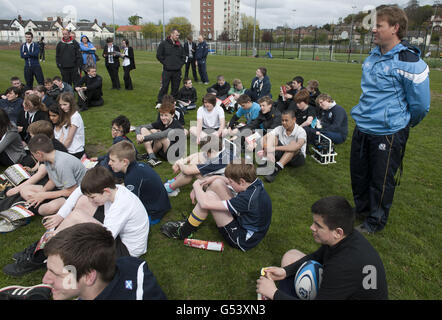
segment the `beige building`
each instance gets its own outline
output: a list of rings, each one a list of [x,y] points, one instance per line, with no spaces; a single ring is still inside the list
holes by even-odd
[[[230,39],[235,40],[239,40],[240,20],[240,0],[191,0],[191,20],[193,35],[195,39],[200,34],[209,40],[217,40],[223,33]]]

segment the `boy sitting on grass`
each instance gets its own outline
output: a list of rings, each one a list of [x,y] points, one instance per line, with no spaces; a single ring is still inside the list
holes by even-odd
[[[48,257],[47,270],[43,278],[43,283],[51,286],[53,290],[53,300],[69,300],[77,298],[84,300],[165,300],[166,296],[144,260],[132,257],[118,257],[115,248],[115,243],[112,233],[104,227],[95,223],[82,223],[66,229],[55,235],[44,249]],[[66,271],[66,266],[73,266],[78,272],[74,275]],[[126,283],[133,285],[133,291],[127,288]],[[72,281],[71,286],[65,285],[68,280]]]
[[[163,225],[161,230],[168,238],[183,239],[190,237],[206,219],[211,212],[217,226],[225,241],[234,248],[240,249],[244,252],[253,248],[263,239],[269,229],[272,213],[272,204],[261,180],[256,177],[256,171],[253,164],[246,164],[244,160],[237,164],[231,163],[226,167],[225,176],[214,176],[197,180],[193,184],[193,190],[191,194],[192,202],[198,202],[186,221],[170,221]],[[235,196],[230,187],[235,191]],[[203,187],[207,187],[205,192]]]
[[[235,153],[226,146],[223,149],[223,139],[213,135],[208,135],[201,142],[200,146],[202,151],[191,155],[183,159],[178,160],[172,167],[175,174],[179,173],[176,177],[166,182],[164,186],[170,197],[177,196],[180,191],[179,188],[188,184],[196,177],[198,179],[208,175],[215,174],[226,167],[233,159]]]
[[[48,121],[44,120],[39,120],[30,124],[27,130],[31,138],[38,134],[43,134],[49,137],[53,143],[54,149],[63,152],[67,152],[66,148],[61,142],[54,138],[54,133],[52,124]],[[47,176],[47,172],[44,164],[37,162],[33,168],[25,167],[25,169],[29,172],[34,174],[31,177],[19,185],[10,189],[6,192],[6,196],[9,197],[19,193],[26,185],[33,185],[43,183],[42,179]]]
[[[130,122],[128,118],[124,115],[120,115],[112,121],[111,126],[111,134],[113,139],[112,143],[113,145],[121,141],[128,141],[133,144],[133,142],[126,136],[130,131]],[[92,161],[98,161],[100,166],[107,168],[113,172],[109,165],[109,154],[98,157],[93,157],[89,159]],[[118,178],[122,178],[124,174],[117,173],[113,174]]]
[[[179,136],[181,132],[185,138],[183,126],[181,124],[178,120],[174,119],[175,111],[175,104],[170,102],[167,103],[163,101],[159,109],[160,119],[150,124],[140,126],[136,127],[137,141],[139,144],[143,143],[147,153],[148,162],[151,166],[155,166],[161,163],[157,158],[156,154],[157,154],[164,159],[167,159],[167,153],[170,146],[179,141]],[[173,140],[169,140],[169,133],[172,131]]]
[[[196,109],[197,93],[196,89],[193,86],[192,82],[189,78],[185,78],[183,81],[183,86],[178,92],[177,101],[179,106],[186,112],[190,110]]]
[[[45,216],[56,213],[75,189],[79,186],[86,172],[86,169],[80,160],[68,153],[59,151],[54,149],[54,145],[49,137],[43,134],[38,134],[31,138],[28,144],[29,149],[34,158],[40,163],[44,163],[49,179],[47,183],[43,186],[42,185],[30,184],[23,187],[20,191],[20,195],[29,203],[31,207],[38,208],[38,214]]]
[[[263,149],[258,152],[258,156],[266,156],[267,160],[267,167],[274,168],[272,172],[264,177],[267,182],[273,182],[275,179],[277,174],[287,165],[295,167],[301,166],[305,164],[306,150],[306,143],[307,139],[305,130],[303,128],[296,124],[296,118],[292,110],[288,109],[283,112],[282,117],[282,124],[265,135],[262,139]]]
[[[43,223],[47,230],[54,229],[50,237],[69,227],[83,223],[98,223],[103,225],[111,232],[116,242],[117,257],[128,256],[138,257],[146,252],[149,229],[149,221],[146,210],[138,197],[124,186],[115,184],[113,175],[110,171],[100,166],[88,170],[81,183],[69,197],[55,215],[46,218]],[[14,254],[15,262],[4,267],[3,272],[12,276],[21,276],[30,272],[44,267],[46,258],[37,241],[21,252]]]
[[[148,165],[144,163],[136,161],[136,153],[133,144],[128,141],[122,141],[113,145],[109,150],[109,165],[114,172],[121,172],[124,176],[124,185],[136,195],[144,205],[149,216],[150,224],[153,225],[157,224],[167,212],[172,208],[166,191],[159,175]]]
[[[258,117],[261,109],[259,104],[255,102],[252,102],[251,98],[247,94],[243,94],[238,98],[237,102],[239,106],[238,110],[233,116],[230,121],[228,126],[229,128],[229,135],[234,136],[238,134],[244,128],[244,124],[242,127],[238,126],[238,121],[243,115],[246,120],[246,125],[249,125],[252,121]]]

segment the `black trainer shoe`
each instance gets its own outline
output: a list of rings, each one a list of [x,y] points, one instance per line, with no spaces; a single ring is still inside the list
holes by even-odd
[[[25,257],[30,254],[33,254],[37,246],[39,241],[37,241],[35,242],[25,249],[23,251],[15,253],[13,256],[13,260],[18,260],[22,257]]]
[[[165,235],[170,238],[177,239],[184,239],[180,234],[180,228],[184,225],[186,221],[184,220],[182,221],[170,221],[164,224],[161,228],[161,232]]]
[[[136,160],[140,161],[149,159],[149,155],[146,153],[144,154],[137,154],[136,156]]]
[[[0,289],[0,300],[50,300],[52,297],[52,287],[44,284],[29,287],[17,286],[11,286],[5,287]]]
[[[47,263],[43,262],[38,262],[34,261],[32,252],[28,254],[20,257],[15,262],[15,263],[7,265],[3,268],[3,272],[8,275],[11,276],[15,277],[19,277],[31,272],[45,267]]]
[[[360,225],[355,227],[354,229],[358,231],[362,234],[369,235],[373,235],[374,233],[374,231],[369,230],[363,225],[365,224],[360,224]]]
[[[276,175],[278,174],[280,170],[277,170],[276,167],[272,174],[265,176],[264,175],[264,179],[268,182],[271,183],[276,179]]]

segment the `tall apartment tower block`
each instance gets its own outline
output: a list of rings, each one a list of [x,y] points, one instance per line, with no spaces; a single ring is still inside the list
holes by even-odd
[[[227,37],[232,40],[239,40],[240,20],[240,0],[191,0],[191,20],[193,35],[195,39],[200,34],[209,40],[216,40],[222,36]]]

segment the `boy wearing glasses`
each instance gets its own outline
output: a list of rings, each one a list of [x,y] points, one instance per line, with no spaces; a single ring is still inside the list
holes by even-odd
[[[130,131],[130,122],[128,118],[124,115],[120,115],[112,121],[111,128],[111,133],[113,141],[112,143],[113,145],[121,141],[128,141],[133,144],[133,142],[126,136]],[[113,175],[118,178],[123,178],[123,174],[119,172],[113,172],[112,170],[109,165],[109,154],[98,157],[94,157],[89,160],[94,161],[98,161],[100,166],[102,166],[108,169],[115,174]]]

